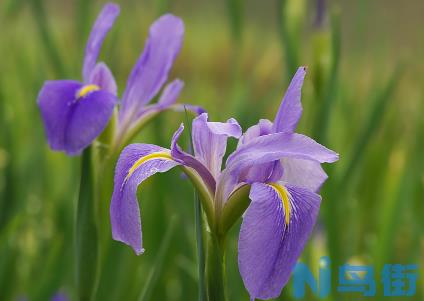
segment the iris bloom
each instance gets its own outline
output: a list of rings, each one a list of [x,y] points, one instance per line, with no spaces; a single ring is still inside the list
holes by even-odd
[[[38,96],[38,103],[41,113],[49,145],[53,150],[65,152],[70,155],[78,154],[93,142],[104,130],[113,114],[114,108],[119,101],[117,95],[117,86],[110,70],[104,62],[97,62],[101,46],[119,13],[119,6],[115,4],[106,4],[97,19],[90,34],[85,51],[82,74],[82,82],[71,80],[54,80],[45,82]],[[182,20],[170,14],[161,17],[151,26],[144,50],[133,69],[130,75],[121,101],[117,127],[114,138],[114,144],[122,143],[137,131],[142,124],[161,111],[173,107],[183,86],[183,81],[176,79],[165,87],[158,103],[147,105],[156,96],[167,80],[169,72],[175,58],[180,50],[184,33],[184,26]],[[197,111],[197,107],[189,107]]]
[[[277,297],[288,280],[291,272],[314,226],[319,210],[321,197],[316,193],[327,177],[319,163],[338,161],[338,155],[306,136],[294,132],[302,112],[300,99],[302,86],[305,74],[305,67],[300,67],[295,75],[284,97],[274,122],[263,120],[250,128],[242,135],[242,131],[236,120],[231,119],[224,123],[208,121],[208,117],[205,112],[193,120],[192,129],[192,138],[194,149],[194,156],[185,152],[178,146],[177,142],[183,130],[182,124],[173,136],[170,149],[150,144],[131,144],[124,149],[118,161],[115,174],[114,189],[110,208],[113,239],[129,244],[138,255],[143,252],[141,227],[139,207],[136,196],[137,186],[149,177],[158,172],[165,172],[177,166],[181,166],[201,193],[203,204],[211,231],[222,232],[228,231],[228,220],[237,206],[233,202],[238,202],[237,194],[244,189],[250,188],[250,203],[244,214],[240,232],[238,247],[238,257],[239,269],[245,285],[252,299],[267,299]],[[239,139],[237,149],[229,156],[223,170],[221,166],[229,136]]]

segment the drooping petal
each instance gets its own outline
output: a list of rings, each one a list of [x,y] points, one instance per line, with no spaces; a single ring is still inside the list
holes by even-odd
[[[114,95],[117,95],[117,86],[114,78],[112,73],[105,63],[101,62],[97,64],[96,65],[90,75],[89,83],[96,85],[101,88],[100,89],[108,92]]]
[[[161,17],[151,26],[144,50],[141,56],[130,74],[124,94],[123,93],[122,106],[120,112],[120,122],[126,125],[129,122],[133,121],[138,115],[143,106],[147,104],[158,92],[167,80],[169,71],[181,47],[184,31],[184,26],[181,18],[168,14]]]
[[[71,106],[71,110],[65,130],[65,150],[69,155],[78,154],[85,148],[92,143],[95,138],[100,135],[107,125],[109,120],[112,116],[114,107],[118,100],[116,96],[108,92],[101,90],[94,91],[76,100]]]
[[[192,129],[192,137],[195,157],[207,167],[216,180],[221,171],[222,159],[225,154],[228,137],[240,138],[242,132],[240,126],[235,119],[229,119],[226,123],[214,122],[208,122],[208,117],[207,113],[204,113],[193,120]]]
[[[82,84],[76,81],[68,80],[57,80],[53,81],[46,81],[43,86],[38,96],[37,102],[40,109],[48,142],[52,150],[61,151],[65,150],[66,130],[70,116],[72,105],[75,99],[76,92],[82,87]]]
[[[305,188],[311,191],[318,192],[322,185],[328,177],[327,175],[321,166],[321,164],[315,161],[299,159],[291,158],[284,158],[280,160],[283,167],[283,174],[280,180],[289,183],[296,186]]]
[[[297,71],[292,80],[285,94],[275,119],[273,125],[273,131],[276,132],[294,132],[302,113],[301,94],[301,90],[305,76],[306,72],[306,67],[300,67]]]
[[[338,154],[330,150],[316,142],[312,139],[306,136],[294,133],[286,133],[276,133],[258,137],[240,147],[233,153],[229,157],[226,164],[226,167],[221,176],[218,183],[217,188],[218,197],[225,201],[232,190],[240,182],[240,176],[245,169],[257,165],[275,161],[285,157],[289,158],[306,159],[322,163],[326,162],[330,163],[338,160]]]
[[[269,299],[278,297],[289,279],[291,273],[311,233],[317,217],[321,200],[320,196],[305,189],[276,183],[271,185],[259,183],[254,183],[251,188],[250,197],[252,201],[244,216],[240,231],[238,247],[238,260],[240,273],[251,298]]]
[[[121,154],[116,167],[114,181],[114,189],[110,206],[110,213],[113,239],[124,243],[132,247],[137,255],[143,253],[141,221],[139,206],[137,200],[137,188],[144,180],[158,172],[165,172],[180,164],[173,160],[169,150],[155,145],[145,144],[131,144],[125,148]]]
[[[199,175],[202,179],[204,183],[208,186],[212,193],[215,191],[216,183],[215,179],[205,165],[196,158],[189,154],[185,152],[179,147],[178,142],[179,138],[184,130],[184,126],[185,125],[181,124],[178,130],[174,133],[171,144],[171,154],[174,159],[182,164],[195,170]]]
[[[89,37],[85,51],[85,54],[83,68],[83,79],[86,84],[89,83],[90,75],[96,64],[97,59],[99,55],[102,44],[107,34],[111,28],[116,18],[119,14],[120,10],[118,5],[111,3],[107,3],[103,8],[101,12],[97,18]]]

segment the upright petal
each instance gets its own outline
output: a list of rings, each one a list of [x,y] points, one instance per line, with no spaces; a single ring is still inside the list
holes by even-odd
[[[74,102],[76,93],[82,86],[82,84],[76,81],[68,80],[57,80],[53,81],[46,81],[43,86],[38,96],[37,102],[40,109],[48,142],[52,150],[61,151],[65,150],[66,130],[69,118],[71,113],[72,103]]]
[[[118,5],[111,3],[109,3],[104,6],[95,23],[90,34],[85,51],[85,54],[83,68],[83,79],[85,83],[89,83],[90,75],[96,64],[97,59],[99,55],[102,44],[107,34],[111,28],[116,18],[119,14],[120,10]]]
[[[273,125],[272,122],[266,119],[261,119],[258,124],[254,125],[247,129],[245,133],[243,134],[239,140],[238,147],[240,147],[245,144],[249,142],[255,138],[266,135],[271,134]]]
[[[289,183],[296,186],[308,189],[311,191],[318,192],[322,185],[328,177],[327,175],[321,166],[321,164],[315,161],[291,158],[284,158],[280,160],[283,167],[283,175],[279,178],[282,181]]]
[[[285,94],[273,124],[273,131],[276,132],[294,132],[302,113],[301,94],[301,90],[306,72],[306,67],[300,67],[297,71],[292,80]]]
[[[241,136],[241,128],[235,119],[229,119],[226,123],[214,122],[208,122],[208,117],[207,113],[204,113],[193,120],[192,129],[192,137],[195,157],[206,166],[216,180],[221,171],[222,159],[225,154],[228,136],[238,138]]]
[[[275,171],[281,171],[281,165],[278,164],[278,162],[268,162],[263,164],[253,166],[245,169],[241,172],[240,179],[241,182],[251,183],[256,182],[264,182],[269,181],[273,174],[274,169],[279,169]],[[254,125],[247,129],[240,139],[237,148],[238,148],[256,138],[265,135],[272,134],[272,122],[266,119],[261,119],[258,124]],[[279,178],[275,179],[279,181]]]
[[[256,182],[260,182],[262,183],[272,181],[276,181],[280,180],[283,173],[283,169],[280,162],[278,160],[276,161],[268,162],[251,166],[243,169],[240,173],[239,182],[248,183],[250,184]]]
[[[173,160],[169,150],[155,145],[145,144],[131,144],[125,148],[121,154],[116,167],[114,181],[114,188],[110,208],[110,213],[113,239],[124,243],[132,247],[136,253],[138,255],[144,252],[142,243],[141,220],[139,206],[137,200],[137,188],[144,180],[158,172],[165,172],[180,164]]]
[[[114,95],[117,95],[117,86],[114,78],[112,73],[105,63],[101,62],[97,64],[96,65],[90,75],[90,79],[89,80],[90,84],[98,85],[97,86],[101,88],[100,89],[108,92]]]
[[[182,20],[170,14],[161,17],[151,26],[144,50],[141,56],[130,74],[124,94],[123,93],[122,106],[120,112],[120,122],[126,125],[137,117],[142,107],[148,103],[158,92],[167,80],[169,71],[172,66],[173,62],[181,47],[184,31],[184,26]]]
[[[72,104],[70,113],[66,128],[65,137],[65,151],[69,154],[78,154],[86,147],[91,144],[94,139],[102,133],[113,113],[114,106],[117,102],[117,96],[102,90],[98,90],[78,99]]]
[[[321,200],[320,196],[305,189],[292,186],[284,186],[280,183],[268,184],[257,183],[252,185],[250,196],[252,201],[244,216],[240,231],[238,247],[238,257],[239,269],[244,283],[252,299],[256,298],[263,299],[269,299],[278,297],[289,279],[291,273],[311,233],[317,217]]]

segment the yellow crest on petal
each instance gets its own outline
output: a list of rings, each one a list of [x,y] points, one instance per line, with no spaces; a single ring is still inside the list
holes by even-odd
[[[89,93],[91,92],[100,90],[100,87],[94,84],[84,85],[81,89],[78,90],[77,95],[76,94],[77,99],[81,98],[85,96]]]
[[[289,225],[291,212],[290,202],[289,200],[288,193],[285,187],[277,183],[270,183],[269,186],[271,186],[277,193],[282,202],[285,215],[285,222],[288,226]]]
[[[142,157],[135,162],[131,167],[128,172],[124,180],[124,184],[128,179],[134,173],[136,169],[140,167],[140,166],[148,161],[156,159],[171,160],[173,160],[172,155],[171,157],[170,153],[164,152],[159,152],[155,153],[152,153]]]

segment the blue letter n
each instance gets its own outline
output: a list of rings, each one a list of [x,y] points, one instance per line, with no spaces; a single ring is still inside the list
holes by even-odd
[[[303,263],[297,263],[293,273],[294,295],[295,299],[300,299],[305,297],[306,285],[307,284],[315,295],[320,298],[323,298],[329,295],[331,288],[331,278],[330,259],[327,257],[321,257],[319,265],[319,269],[318,282],[314,277],[312,273],[307,266]]]

